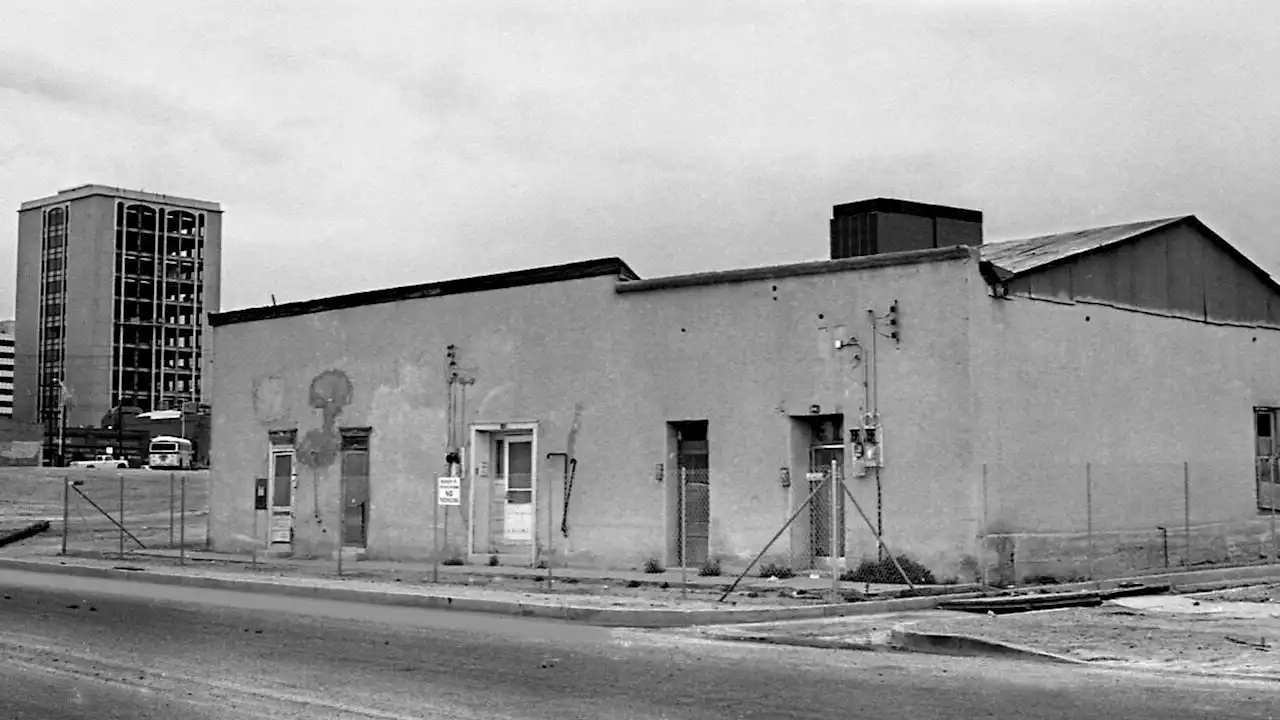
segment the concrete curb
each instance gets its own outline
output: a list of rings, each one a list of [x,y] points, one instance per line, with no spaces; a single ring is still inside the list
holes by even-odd
[[[726,633],[711,633],[702,637],[714,640],[783,646],[836,650],[849,650],[871,652],[891,652],[895,650],[892,646],[879,644],[805,637],[796,637]]]
[[[908,630],[903,626],[897,626],[890,632],[891,643],[904,650],[930,654],[958,656],[1003,658],[1037,662],[1080,665],[1087,664],[1083,661],[1012,644],[988,640],[968,635],[923,633]]]
[[[1016,592],[1061,592],[1122,589],[1127,584],[1138,583],[1145,585],[1171,585],[1171,592],[1182,592],[1203,586],[1214,586],[1225,583],[1224,588],[1243,580],[1256,580],[1260,581],[1280,577],[1280,564],[1256,564],[1244,566],[1182,571],[1114,578],[1100,581],[1091,581],[1041,586],[1017,586]]]
[[[82,565],[65,565],[35,560],[0,558],[0,568],[181,586],[386,605],[462,611],[559,620],[599,626],[643,628],[666,628],[817,619],[927,609],[954,595],[944,595],[830,605],[819,605],[791,608],[699,610],[632,608],[606,608],[451,596],[446,594],[423,594],[325,586],[301,583],[285,583],[251,579],[215,577]]]

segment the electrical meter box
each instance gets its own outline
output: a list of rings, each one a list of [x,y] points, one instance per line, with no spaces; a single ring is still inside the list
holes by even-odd
[[[255,485],[254,506],[255,510],[267,510],[267,489],[268,479],[259,477],[255,479]]]

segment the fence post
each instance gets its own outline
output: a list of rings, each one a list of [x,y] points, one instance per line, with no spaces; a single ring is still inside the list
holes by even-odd
[[[687,555],[687,471],[686,467],[681,467],[679,475],[679,505],[680,511],[679,516],[680,548],[679,561],[681,573],[681,592],[682,598],[687,598],[687,579],[686,575]]]
[[[831,603],[837,603],[839,598],[839,581],[838,558],[840,534],[839,529],[840,512],[838,512],[840,496],[840,484],[837,476],[838,465],[836,460],[832,460],[830,468],[831,474],[830,480],[831,484],[831,536],[830,540],[831,586]]]
[[[1273,457],[1271,460],[1271,470],[1270,477],[1271,483],[1269,487],[1270,526],[1271,540],[1270,564],[1276,564],[1277,560],[1277,544],[1276,521],[1277,490],[1280,489],[1280,477],[1277,477],[1277,458]]]
[[[1089,567],[1089,579],[1093,581],[1095,572],[1094,559],[1095,556],[1094,549],[1092,507],[1092,484],[1091,463],[1086,462],[1086,503],[1087,525],[1087,555]]]
[[[981,494],[982,500],[979,557],[980,567],[980,581],[983,587],[988,587],[988,563],[987,559],[988,549],[986,545],[988,522],[988,465],[985,461],[982,465],[982,477]]]
[[[547,587],[549,592],[553,588],[554,542],[554,506],[553,481],[548,473],[547,489],[545,493],[548,505],[547,514],[546,562],[547,568]]]
[[[337,545],[337,574],[340,578],[343,572],[342,563],[345,529],[345,484],[341,469],[340,468],[338,480],[338,512],[337,535],[336,539]]]
[[[1189,491],[1190,478],[1189,473],[1189,462],[1184,461],[1184,558],[1183,562],[1184,566],[1190,566],[1192,549],[1190,537],[1190,514]]]
[[[170,548],[174,543],[174,512],[175,478],[175,474],[171,472],[169,479],[170,480],[169,487],[169,536]],[[256,510],[255,512],[255,520],[256,518]]]
[[[433,562],[433,583],[439,583],[439,477],[434,484],[432,495],[432,510],[433,550],[432,554]]]
[[[186,475],[181,478],[180,485],[180,523],[179,527],[180,537],[179,547],[180,551],[180,564],[185,566],[185,499]]]
[[[119,484],[119,516],[120,520],[119,543],[119,556],[122,561],[124,557],[124,540],[125,526],[124,503],[124,477],[123,473],[118,472]]]
[[[67,521],[70,516],[70,506],[72,506],[72,479],[63,474],[63,551],[59,555],[67,555]]]

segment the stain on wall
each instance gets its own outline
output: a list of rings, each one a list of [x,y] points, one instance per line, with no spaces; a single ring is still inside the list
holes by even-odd
[[[267,424],[287,419],[286,404],[286,384],[283,378],[278,375],[272,375],[254,379],[252,390],[255,416],[260,423]]]
[[[310,406],[321,411],[321,425],[306,432],[300,440],[296,455],[298,463],[311,470],[312,480],[313,516],[317,522],[321,522],[319,499],[319,478],[336,460],[341,447],[341,437],[335,423],[345,407],[352,402],[354,387],[347,375],[339,370],[326,370],[313,378],[310,385],[308,401]]]
[[[307,431],[300,444],[298,462],[314,470],[328,467],[336,461],[341,441],[335,422],[345,406],[351,404],[354,388],[348,376],[340,370],[328,370],[313,378],[309,392],[309,406],[321,410],[322,418],[321,426]]]

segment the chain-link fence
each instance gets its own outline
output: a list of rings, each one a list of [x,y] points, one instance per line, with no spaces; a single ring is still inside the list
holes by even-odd
[[[132,552],[165,552],[182,561],[186,550],[202,549],[206,546],[208,495],[208,481],[206,472],[168,472],[141,470],[122,470],[112,473],[67,473],[54,480],[59,497],[47,499],[58,503],[60,514],[59,543],[64,554],[123,556]]]
[[[988,464],[983,465],[983,580],[994,584],[1101,579],[1168,568],[1275,561],[1280,545],[1275,523],[1279,496],[1275,459],[1260,462],[1251,479],[1247,470],[1242,478],[1238,465],[1189,462],[1117,463],[1108,462]]]

